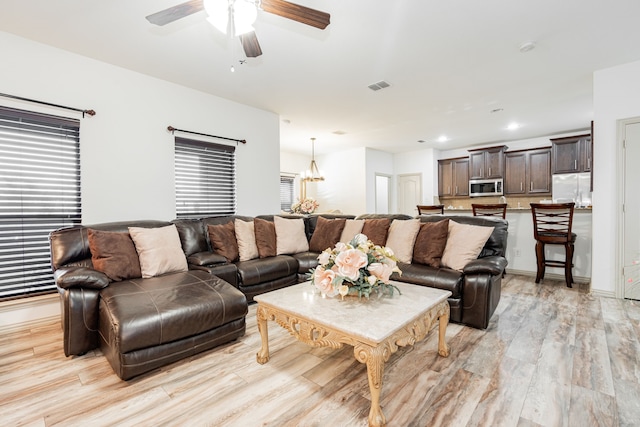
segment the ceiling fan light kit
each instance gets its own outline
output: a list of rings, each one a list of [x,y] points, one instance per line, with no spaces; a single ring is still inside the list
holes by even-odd
[[[330,22],[330,14],[283,0],[190,0],[147,16],[146,20],[155,25],[163,26],[182,18],[198,12],[204,9],[208,16],[207,20],[216,28],[223,33],[233,36],[239,36],[246,56],[255,58],[263,54],[252,24],[257,20],[257,9],[320,29],[326,28]]]
[[[254,31],[253,25],[257,18],[257,8],[255,2],[251,0],[203,0],[203,6],[208,16],[207,20],[217,29],[224,34],[229,34],[232,36],[237,36]]]

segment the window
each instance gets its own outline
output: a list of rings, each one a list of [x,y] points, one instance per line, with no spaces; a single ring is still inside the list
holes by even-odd
[[[55,229],[81,223],[79,128],[80,121],[7,108],[0,106],[0,300],[12,299],[56,291],[50,264],[49,233]]]
[[[293,203],[294,189],[294,176],[288,175],[280,175],[280,207],[282,211],[290,211]]]
[[[175,176],[176,212],[178,218],[200,217],[236,214],[235,165],[235,147],[176,137],[175,142]]]

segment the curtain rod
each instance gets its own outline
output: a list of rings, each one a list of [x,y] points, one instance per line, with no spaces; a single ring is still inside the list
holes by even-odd
[[[218,139],[233,141],[237,143],[247,144],[246,143],[247,141],[243,139],[244,140],[230,138],[219,136],[202,133],[186,130],[175,128],[172,126],[168,126],[167,129],[170,132],[174,133],[175,131],[193,134],[197,135],[210,137]]]
[[[35,103],[73,111],[82,112],[83,118],[84,118],[86,114],[93,117],[96,113],[93,109],[81,109],[60,105],[46,102],[27,98],[17,96],[3,93],[0,93],[0,96],[13,99]]]

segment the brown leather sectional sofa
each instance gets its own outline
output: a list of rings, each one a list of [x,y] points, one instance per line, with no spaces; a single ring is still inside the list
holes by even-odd
[[[238,216],[226,216],[197,219],[179,219],[172,222],[154,221],[120,222],[66,228],[55,231],[50,235],[52,267],[61,298],[64,347],[65,355],[81,355],[99,346],[116,373],[124,380],[235,339],[244,334],[247,305],[255,295],[298,283],[306,279],[306,273],[317,264],[317,252],[307,252],[232,262],[212,251],[206,225],[224,224],[237,218],[248,221],[253,218]],[[392,279],[415,284],[450,290],[451,321],[485,329],[500,299],[501,279],[507,263],[504,257],[507,238],[507,222],[501,219],[460,216],[450,218],[460,223],[495,227],[477,260],[472,261],[461,271],[416,264],[399,264],[403,274]],[[135,278],[114,282],[93,268],[87,235],[89,229],[127,233],[128,227],[155,228],[176,225],[189,270],[148,278]],[[318,216],[303,217],[307,239],[312,237],[318,220]],[[411,219],[404,215],[362,215],[361,219]],[[436,215],[419,217],[422,222],[436,222],[445,217]],[[348,215],[322,215],[328,218],[355,218]],[[266,215],[257,218],[273,221],[273,216]]]

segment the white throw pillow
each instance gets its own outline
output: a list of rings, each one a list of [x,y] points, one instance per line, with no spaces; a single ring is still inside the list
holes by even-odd
[[[235,232],[238,245],[239,255],[239,261],[246,261],[260,257],[259,254],[255,237],[254,221],[246,221],[235,219]]]
[[[349,243],[357,234],[361,233],[365,220],[363,219],[358,220],[352,219],[347,219],[344,227],[339,241],[345,243]]]
[[[134,243],[139,258],[142,276],[144,278],[148,278],[172,272],[187,271],[188,267],[186,258],[181,246],[179,235],[175,225],[156,228],[151,228],[129,227],[129,233]]]
[[[394,219],[389,228],[387,240],[385,246],[393,250],[394,254],[399,261],[405,263],[411,263],[413,255],[413,248],[418,233],[420,229],[420,219],[414,219],[404,220]]]
[[[492,234],[494,227],[487,227],[462,224],[449,220],[449,232],[447,241],[441,261],[442,266],[461,271],[471,261],[476,259],[480,253],[486,242]]]
[[[276,216],[274,216],[274,222],[276,234],[276,249],[277,255],[284,254],[294,254],[309,251],[309,245],[306,237],[304,223],[303,219],[288,219]]]

